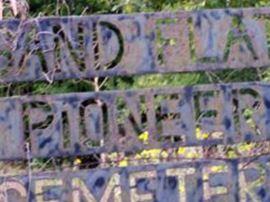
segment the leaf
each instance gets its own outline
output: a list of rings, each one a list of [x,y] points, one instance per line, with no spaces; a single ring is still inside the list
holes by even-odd
[[[146,131],[142,133],[139,135],[139,140],[140,140],[145,144],[147,144],[149,139],[149,135],[148,131]]]

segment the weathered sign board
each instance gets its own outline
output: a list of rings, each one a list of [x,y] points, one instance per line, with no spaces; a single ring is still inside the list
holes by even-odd
[[[179,72],[206,70],[215,70],[229,68],[264,67],[270,66],[269,36],[267,32],[270,16],[270,10],[266,8],[258,8],[254,9],[231,9],[209,10],[189,12],[181,11],[174,13],[161,13],[126,15],[101,15],[85,17],[49,17],[33,19],[21,22],[17,20],[0,21],[0,60],[1,74],[0,78],[2,82],[8,82],[38,80],[52,80],[72,78],[88,78],[98,76],[129,75],[150,73]]]
[[[176,148],[183,146],[199,146],[232,145],[245,142],[260,142],[270,140],[270,84],[258,82],[249,83],[215,84],[170,88],[161,88],[32,96],[17,96],[0,99],[0,160],[11,160],[35,158],[78,156],[116,152],[130,155],[142,150]],[[129,76],[150,73],[185,72],[264,67],[270,66],[269,32],[270,8],[253,9],[224,9],[187,12],[122,15],[102,15],[82,17],[46,17],[22,21],[14,20],[0,21],[0,83],[24,81],[78,79],[111,76]],[[187,162],[179,162],[131,167],[45,173],[0,177],[0,201],[47,201],[51,202],[62,201],[201,201],[249,201],[253,200],[270,201],[269,182],[270,171],[269,167],[270,157],[266,155],[258,158],[245,158],[230,160],[198,159]],[[205,138],[198,137],[195,132],[198,128],[209,135]],[[137,136],[146,131],[149,135],[147,141],[141,141]],[[29,143],[29,148],[25,149],[25,142]]]
[[[265,83],[236,83],[234,84],[219,84],[195,86],[193,87],[152,89],[121,91],[112,91],[81,93],[47,96],[25,96],[0,99],[0,159],[13,159],[26,158],[26,153],[23,148],[24,142],[30,139],[32,157],[39,157],[77,155],[100,153],[121,152],[134,153],[143,149],[158,148],[169,148],[183,146],[209,146],[217,144],[235,144],[243,142],[270,140],[270,85]],[[206,139],[197,139],[195,132],[197,126],[206,133],[219,133],[219,136],[211,136]],[[149,141],[146,143],[139,140],[138,135],[147,130],[149,134]],[[171,137],[177,137],[179,141],[172,141]],[[253,114],[247,117],[249,110]]]
[[[173,163],[132,167],[77,171],[67,171],[47,173],[40,173],[32,175],[30,179],[28,175],[24,176],[4,177],[0,178],[0,197],[8,199],[8,202],[41,201],[57,201],[76,202],[80,201],[91,202],[99,201],[103,202],[108,201],[130,201],[134,202],[141,201],[163,201],[184,202],[192,201],[196,202],[205,201],[262,201],[266,202],[270,200],[270,186],[269,182],[270,178],[270,156],[262,156],[264,157],[233,160],[193,160],[192,162],[180,163]]]

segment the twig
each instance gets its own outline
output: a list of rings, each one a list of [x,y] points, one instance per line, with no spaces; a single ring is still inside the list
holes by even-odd
[[[31,155],[30,146],[28,142],[26,144],[27,157],[28,171],[28,190],[27,197],[27,201],[30,201],[30,193],[31,185],[32,177],[31,162]]]
[[[0,0],[0,20],[4,19],[3,18],[3,0]]]
[[[18,9],[17,4],[17,0],[10,0],[10,5],[12,9],[13,15],[16,16],[18,15]]]
[[[86,7],[82,12],[80,16],[86,15],[85,14],[89,8],[90,7]]]
[[[108,77],[104,78],[104,79],[100,85],[99,84],[99,88],[102,88],[104,86],[108,79]]]

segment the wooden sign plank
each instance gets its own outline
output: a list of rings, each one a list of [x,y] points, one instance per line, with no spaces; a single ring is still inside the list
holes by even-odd
[[[51,17],[32,19],[25,21],[9,20],[0,22],[0,82],[9,82],[47,80],[51,81],[56,80],[74,78],[85,78],[152,73],[200,71],[226,69],[230,68],[265,67],[270,65],[269,52],[269,37],[266,27],[269,22],[270,8],[251,8],[249,9],[218,9],[198,11],[181,11],[174,13],[147,13],[127,15],[103,15],[80,17]]]
[[[223,84],[200,85],[192,87],[160,88],[137,90],[76,93],[57,95],[31,96],[12,97],[0,99],[0,159],[15,159],[26,158],[24,143],[29,141],[31,157],[49,157],[53,156],[82,155],[86,154],[118,152],[135,153],[144,149],[159,148],[176,148],[180,146],[209,146],[217,144],[229,145],[245,142],[258,142],[270,140],[270,84],[259,83],[245,83]],[[139,134],[147,132],[147,140],[140,140]],[[198,129],[209,136],[202,137],[195,133]]]
[[[86,201],[112,201],[116,202],[141,201],[145,200],[150,201],[177,201],[181,202],[192,201],[196,202],[203,201],[248,201],[252,200],[261,201],[270,201],[269,187],[270,173],[270,156],[260,156],[262,157],[231,160],[193,160],[192,162],[172,163],[131,167],[100,169],[73,171],[62,171],[47,173],[35,173],[30,176],[4,176],[0,178],[0,197],[1,201],[15,202],[20,201],[20,202],[29,201],[33,202],[38,201],[65,201],[69,202]]]

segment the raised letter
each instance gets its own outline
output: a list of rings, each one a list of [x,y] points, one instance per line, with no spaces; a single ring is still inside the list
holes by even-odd
[[[5,181],[7,182],[3,182],[0,186],[0,201],[9,201],[9,199],[7,193],[8,190],[14,190],[19,193],[22,198],[26,198],[27,196],[27,192],[25,188],[21,183],[13,181]]]
[[[255,42],[252,38],[247,31],[247,29],[242,16],[235,16],[232,20],[232,28],[229,33],[228,31],[226,46],[224,52],[224,62],[230,63],[229,64],[229,66],[241,66],[245,65],[250,66],[256,60],[258,60],[258,55],[254,47]]]
[[[233,201],[235,200],[234,195],[232,190],[234,189],[234,180],[230,174],[229,169],[227,164],[221,163],[223,164],[219,164],[207,166],[203,168],[203,181],[204,181],[203,185],[204,193],[204,200],[209,201],[219,201],[217,200],[226,201]]]
[[[78,178],[74,178],[72,181],[72,185],[73,191],[72,193],[73,201],[80,201],[82,197],[88,202],[97,202],[95,201],[105,202],[109,201],[112,192],[114,194],[114,198],[113,196],[115,202],[121,202],[121,190],[119,184],[120,186],[120,177],[118,174],[114,174],[110,179],[102,196],[100,200],[96,200],[85,184],[82,180]]]
[[[41,180],[36,180],[35,183],[35,189],[36,201],[39,202],[60,202],[61,200],[59,198],[54,200],[44,200],[44,187],[50,187],[61,186],[63,185],[63,181],[60,179],[43,179]]]
[[[238,168],[239,172],[239,185],[240,189],[239,193],[240,197],[240,200],[244,202],[248,201],[252,198],[252,201],[261,201],[261,200],[257,194],[256,188],[258,188],[262,187],[262,191],[263,189],[263,185],[267,183],[266,181],[267,179],[266,166],[265,168],[262,164],[252,163],[241,163],[243,164],[239,164]],[[267,192],[267,190],[264,191]]]
[[[187,201],[186,192],[186,176],[189,175],[196,173],[194,168],[181,168],[179,169],[173,168],[171,169],[166,170],[166,175],[169,176],[173,176],[177,177],[178,181],[179,190],[180,196],[180,202],[185,202]]]
[[[132,173],[130,175],[130,188],[131,186],[130,192],[131,202],[136,202],[149,201],[147,200],[151,201],[153,200],[153,196],[151,193],[143,194],[138,194],[137,191],[137,187],[138,183],[137,180],[139,179],[156,178],[156,172],[154,171],[142,171],[144,172],[140,172]],[[144,191],[147,191],[148,187],[146,186]]]
[[[156,111],[156,117],[158,133],[165,137],[176,137],[181,138],[181,142],[188,144],[193,144],[197,142],[196,138],[194,134],[195,127],[195,123],[192,116],[193,112],[193,102],[191,94],[193,89],[187,88],[184,90],[179,92],[179,94],[167,94],[155,95],[155,99],[158,103],[158,109],[160,108],[160,112],[159,110]]]
[[[189,34],[187,18],[183,16],[180,18],[175,18],[171,17],[159,19],[156,20],[156,31],[155,36],[156,34],[155,45],[156,65],[164,68],[173,69],[187,65],[190,61],[189,38]]]

